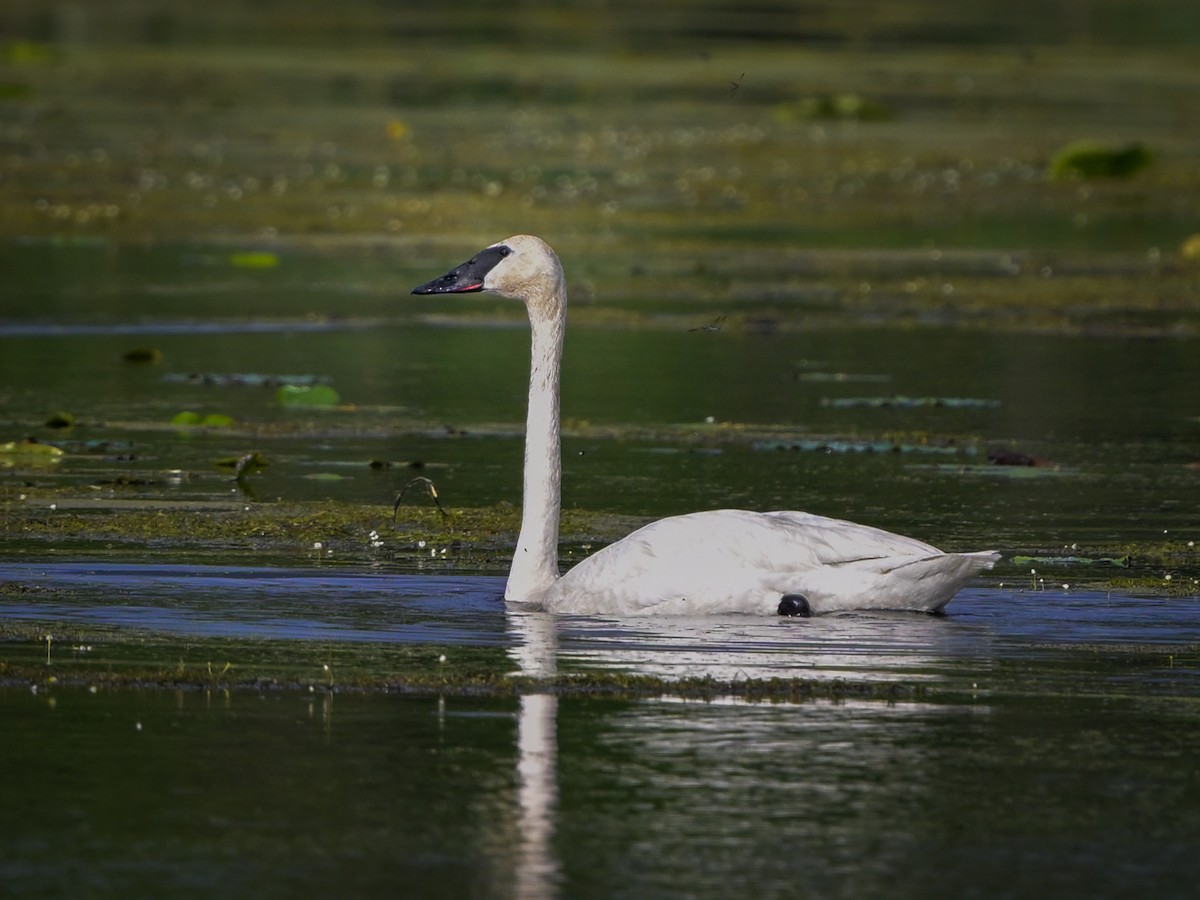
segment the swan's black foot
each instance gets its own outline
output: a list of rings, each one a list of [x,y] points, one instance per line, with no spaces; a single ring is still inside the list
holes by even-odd
[[[787,594],[782,597],[778,607],[778,615],[790,617],[810,617],[812,613],[810,605],[806,597],[798,594]]]

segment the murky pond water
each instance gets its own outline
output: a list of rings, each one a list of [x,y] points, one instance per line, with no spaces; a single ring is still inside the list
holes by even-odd
[[[726,896],[734,883],[758,896],[925,896],[1073,894],[1186,897],[1193,890],[1200,801],[1193,712],[1179,705],[1128,698],[1079,697],[1052,703],[1021,701],[998,706],[899,704],[736,705],[567,699],[533,695],[517,701],[445,700],[376,696],[58,690],[49,697],[3,688],[6,730],[23,735],[0,748],[7,770],[39,774],[14,780],[0,802],[5,815],[1,869],[8,892],[33,896],[220,895],[293,896],[298,890],[363,895],[400,889],[420,896]]]
[[[922,1],[821,8],[792,4],[524,4],[514,7],[290,3],[287,10],[140,3],[105,12],[15,0],[0,32],[0,732],[0,885],[12,896],[414,895],[469,896],[1189,897],[1195,892],[1200,821],[1200,533],[1200,270],[1197,265],[1200,117],[1192,4],[948,8]],[[564,503],[586,522],[726,506],[801,508],[903,531],[951,549],[1000,548],[1006,561],[962,592],[945,617],[846,615],[813,620],[548,618],[503,610],[503,551],[472,552],[391,526],[392,502],[415,476],[430,478],[448,510],[500,509],[518,499],[528,341],[521,312],[498,300],[430,301],[407,292],[488,243],[520,230],[547,236],[566,263],[572,312],[563,380]],[[1127,178],[1051,177],[1056,153],[1080,139],[1148,149],[1148,166]],[[187,539],[175,517],[245,511],[262,522],[308,513],[304,537]],[[100,526],[130,512],[161,517],[164,533],[117,534]],[[364,511],[348,531],[312,532],[324,504]],[[298,404],[290,385],[336,390],[336,403]],[[227,463],[256,451],[266,465],[237,480]],[[563,545],[568,560],[595,543],[586,525]]]

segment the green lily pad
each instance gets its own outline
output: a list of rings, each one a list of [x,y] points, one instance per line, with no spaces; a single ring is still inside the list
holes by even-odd
[[[835,120],[852,121],[885,121],[893,118],[894,112],[889,106],[856,93],[837,93],[805,97],[794,103],[778,105],[773,111],[775,118],[781,122]]]
[[[233,424],[234,419],[226,414],[210,413],[202,416],[194,411],[182,411],[174,416],[171,421],[171,425],[182,426],[227,427]]]
[[[35,92],[32,86],[26,83],[13,81],[4,81],[0,83],[0,100],[24,100],[32,98]]]
[[[137,347],[129,350],[122,354],[122,359],[127,362],[139,364],[157,364],[162,361],[163,355],[162,351],[156,348],[148,347]]]
[[[16,458],[42,462],[51,461],[56,461],[64,455],[64,451],[53,445],[40,442],[32,438],[0,443],[0,455],[10,459]]]
[[[1128,178],[1148,167],[1154,159],[1149,150],[1139,143],[1134,143],[1118,148],[1087,141],[1081,141],[1067,146],[1055,155],[1049,166],[1048,177],[1053,180],[1068,178]]]
[[[284,384],[276,393],[276,399],[282,406],[307,408],[318,407],[329,407],[336,406],[340,401],[340,396],[336,390],[328,385],[321,384],[313,385],[302,385]]]
[[[278,255],[272,252],[260,251],[246,251],[232,253],[229,258],[230,265],[238,268],[257,269],[264,269],[273,268],[279,265],[280,259]]]

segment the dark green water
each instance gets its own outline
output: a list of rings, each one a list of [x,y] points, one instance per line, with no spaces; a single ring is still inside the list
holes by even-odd
[[[734,887],[757,896],[1041,897],[1046,895],[1187,897],[1194,887],[1200,804],[1194,702],[1131,697],[1029,697],[996,703],[744,705],[525,698],[521,701],[203,692],[7,688],[1,694],[7,736],[0,757],[11,776],[2,801],[1,870],[8,893],[26,896],[293,896],[298,892],[349,895],[723,897]]]

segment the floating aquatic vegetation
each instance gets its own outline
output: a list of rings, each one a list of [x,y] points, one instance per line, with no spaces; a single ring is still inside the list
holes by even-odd
[[[440,503],[440,498],[436,486],[432,480],[422,476],[418,476],[406,484],[397,497],[393,505],[393,522],[395,522],[402,502],[406,493],[415,485],[419,485],[425,488],[436,505],[438,510],[445,519],[449,515]]]
[[[1121,567],[1127,567],[1131,564],[1129,556],[1113,557],[1086,557],[1074,555],[1058,556],[1038,556],[1019,555],[1012,557],[1011,562],[1018,565],[1107,565]]]
[[[1192,261],[1200,261],[1200,233],[1196,233],[1187,237],[1181,245],[1180,251],[1183,258]]]
[[[229,264],[237,268],[256,269],[264,269],[273,268],[279,265],[280,259],[278,255],[272,252],[258,251],[233,252],[229,257]]]
[[[959,465],[936,464],[921,467],[936,473],[971,477],[976,476],[1014,480],[1028,480],[1061,477],[1073,477],[1081,475],[1078,471],[1057,466],[1021,466],[985,465]]]
[[[122,354],[122,359],[127,362],[139,364],[157,364],[161,362],[163,358],[163,352],[157,348],[145,347],[137,347],[129,350]]]
[[[53,414],[44,423],[45,427],[53,429],[65,429],[73,427],[76,423],[75,418],[70,412],[61,411]]]
[[[17,101],[29,99],[33,97],[35,92],[32,86],[24,82],[10,81],[0,82],[0,100],[9,101]]]
[[[52,44],[25,40],[16,40],[5,43],[0,49],[0,61],[16,65],[23,65],[46,64],[58,61],[61,57],[59,52]]]
[[[336,406],[340,401],[340,396],[336,390],[327,384],[302,385],[290,384],[285,384],[278,389],[275,395],[277,402],[286,407],[329,407]]]
[[[783,122],[833,120],[862,121],[885,121],[893,118],[893,110],[884,104],[855,93],[812,95],[790,104],[782,104],[774,108],[774,115],[777,120]]]
[[[1051,465],[1046,461],[1015,450],[1004,448],[993,448],[987,452],[988,461],[995,465],[1002,466],[1033,467]]]
[[[1081,141],[1067,146],[1054,156],[1049,166],[1048,177],[1053,180],[1072,178],[1128,178],[1148,167],[1154,159],[1152,153],[1140,143],[1134,143],[1119,148],[1088,141]]]
[[[1001,406],[1000,401],[980,398],[942,397],[911,397],[900,395],[886,397],[865,397],[823,398],[820,404],[824,407],[839,409],[852,408],[889,408],[902,409],[925,408],[995,408]]]
[[[0,444],[0,460],[10,464],[16,461],[34,462],[38,463],[51,462],[57,462],[65,453],[58,447],[51,444],[41,442],[34,438],[26,438]]]
[[[903,443],[885,440],[842,440],[799,439],[795,440],[767,440],[754,442],[752,446],[754,450],[777,451],[781,450],[835,454],[875,453],[882,454],[918,454],[974,456],[976,452],[975,448],[968,446],[961,446],[950,443]]]
[[[248,475],[269,465],[266,459],[258,452],[254,451],[237,456],[218,459],[214,463],[217,467],[234,469],[236,478],[239,482]]]
[[[177,426],[227,427],[233,424],[233,418],[225,414],[213,413],[202,415],[193,411],[180,411],[171,420],[171,424]]]
[[[310,375],[274,375],[255,373],[168,373],[163,376],[163,380],[169,383],[223,387],[252,387],[279,388],[284,386],[308,387],[330,383],[328,376]]]
[[[802,372],[797,375],[798,381],[813,382],[852,383],[883,383],[891,380],[891,376],[884,374],[870,374],[835,372]]]

